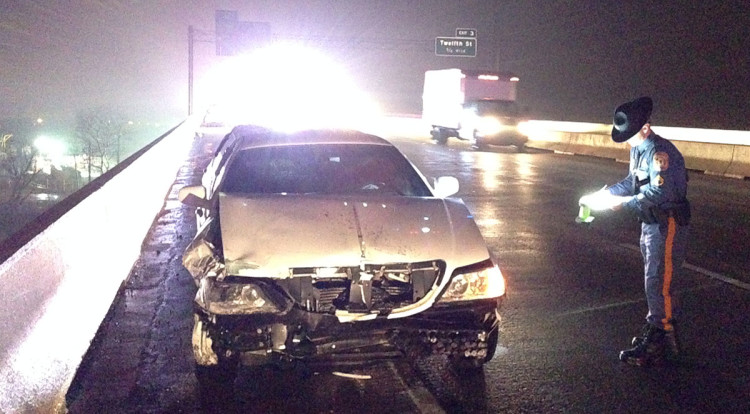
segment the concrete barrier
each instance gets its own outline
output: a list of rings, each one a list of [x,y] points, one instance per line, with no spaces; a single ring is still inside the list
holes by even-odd
[[[570,153],[570,143],[573,134],[567,132],[548,130],[543,133],[536,131],[529,138],[528,146],[534,148],[543,149],[556,152],[565,153]]]
[[[742,179],[750,176],[750,131],[730,131],[687,128],[653,126],[656,133],[672,141],[682,153],[689,169],[703,172],[710,174]],[[577,154],[628,161],[630,146],[626,143],[614,143],[611,139],[611,125],[590,123],[532,120],[523,127],[523,131],[529,138],[528,147],[568,154]],[[396,136],[424,139],[429,139],[430,126],[417,115],[400,115],[387,117],[375,126],[368,129],[368,132],[387,137]]]
[[[185,122],[118,166],[54,207],[55,211],[63,211],[58,216],[39,219],[8,243],[3,243],[3,258],[0,268],[0,332],[0,413],[30,412],[64,412],[64,396],[69,384],[118,291],[140,254],[140,246],[157,213],[161,210],[170,187],[192,144],[195,127],[192,122]],[[18,249],[8,253],[8,244],[23,243]]]
[[[609,158],[620,160],[629,158],[629,146],[626,144],[618,144],[613,142],[609,135],[596,134],[590,133],[567,133],[570,135],[568,147],[566,151],[570,153]]]
[[[734,178],[743,178],[750,177],[750,131],[727,131],[692,129],[654,126],[654,132],[672,141],[682,153],[689,169]],[[613,142],[610,137],[611,126],[602,124],[593,124],[547,121],[530,121],[525,131],[529,137],[528,147],[565,153],[586,155],[626,161],[629,157],[629,145],[625,143],[618,144]]]
[[[750,177],[750,146],[744,145],[745,146],[735,145],[733,147],[732,159],[724,174],[726,176],[735,177],[739,178]]]
[[[703,171],[710,174],[719,175],[724,175],[731,162],[735,145],[723,144],[711,144],[680,141],[672,141],[681,152],[689,169],[699,171]]]

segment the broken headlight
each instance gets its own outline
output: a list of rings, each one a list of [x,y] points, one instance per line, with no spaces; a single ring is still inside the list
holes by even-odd
[[[473,300],[499,297],[505,294],[505,280],[498,266],[491,263],[484,263],[491,265],[488,267],[480,267],[472,266],[461,269],[457,269],[452,278],[441,299],[442,302]]]
[[[215,280],[215,278],[205,278],[201,280],[199,289],[196,295],[196,303],[211,313],[218,314],[243,314],[277,312],[281,310],[267,297],[258,285],[251,283],[221,282]]]

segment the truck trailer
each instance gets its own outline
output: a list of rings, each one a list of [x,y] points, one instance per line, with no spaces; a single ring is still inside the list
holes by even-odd
[[[519,129],[519,125],[524,119],[524,113],[516,101],[516,88],[519,78],[513,74],[502,72],[454,69],[426,70],[423,97],[423,120],[430,125],[432,139],[439,144],[446,144],[449,137],[454,137],[471,142],[473,148],[481,149],[488,145],[512,145],[519,149],[523,148],[528,139]]]

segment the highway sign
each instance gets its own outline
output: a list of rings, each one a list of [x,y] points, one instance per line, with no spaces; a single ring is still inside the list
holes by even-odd
[[[456,31],[456,37],[463,37],[476,38],[477,36],[477,31],[476,29],[466,28],[457,28]]]
[[[475,38],[456,37],[436,37],[435,42],[435,51],[436,55],[441,56],[475,57],[477,49],[477,42]]]

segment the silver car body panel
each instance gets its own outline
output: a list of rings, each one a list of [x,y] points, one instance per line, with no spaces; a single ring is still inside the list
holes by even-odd
[[[455,268],[480,262],[490,257],[478,228],[465,205],[457,199],[345,196],[325,197],[285,195],[241,196],[221,193],[219,200],[220,222],[233,224],[220,226],[227,275],[263,278],[290,278],[294,268],[328,268],[362,266],[369,264],[416,262],[441,259],[449,265],[444,274],[451,275]],[[448,281],[447,276],[424,299],[405,309],[393,312],[391,317],[404,317],[428,308]],[[341,321],[349,318],[345,315],[339,314]],[[357,319],[367,315],[356,314]]]

